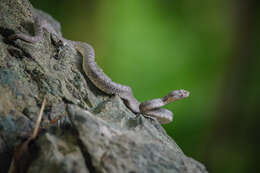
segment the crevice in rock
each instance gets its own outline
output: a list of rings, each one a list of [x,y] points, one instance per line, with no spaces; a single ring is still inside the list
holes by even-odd
[[[23,49],[20,45],[19,47],[17,44],[16,45],[14,41],[7,41],[9,42],[5,42],[10,45],[11,45],[20,50],[21,50],[21,53],[22,57],[26,57],[31,60],[32,60],[38,64],[32,57],[31,54],[24,50],[24,47]],[[14,56],[12,52],[12,51],[10,53],[10,50],[13,50],[11,49],[8,49],[8,53],[9,52],[11,56]]]
[[[89,171],[89,172],[94,173],[96,173],[96,170],[92,162],[91,156],[88,151],[86,147],[84,145],[80,138],[78,136],[78,131],[77,134],[77,144],[79,147],[83,155],[85,162],[86,165]]]
[[[7,38],[15,33],[13,30],[6,28],[0,26],[0,36],[1,34],[4,38],[8,39]],[[6,41],[5,39],[4,41]]]
[[[33,161],[37,156],[39,152],[39,146],[37,146],[34,140],[30,141],[27,141],[27,140],[16,146],[14,150],[13,163],[10,169],[13,170],[9,172],[16,173],[26,173],[28,169]]]
[[[16,42],[12,41],[11,41],[7,38],[10,36],[16,33],[12,30],[7,28],[1,27],[0,28],[0,36],[1,34],[4,38],[3,42],[9,45],[11,45],[15,47],[16,48],[18,49],[10,48],[8,49],[8,53],[9,52],[11,56],[13,56],[17,58],[20,57],[18,58],[28,57],[28,58],[33,60],[32,56],[21,47],[14,43]],[[19,50],[21,51],[18,51]]]
[[[1,164],[0,169],[0,173],[7,173],[12,161],[13,154],[13,150],[9,150],[7,147],[4,149],[5,150],[1,152],[0,157],[0,162]]]
[[[18,59],[22,59],[26,57],[26,56],[23,51],[20,50],[22,49],[19,49],[15,47],[16,48],[8,48],[7,50],[11,56],[12,56]]]

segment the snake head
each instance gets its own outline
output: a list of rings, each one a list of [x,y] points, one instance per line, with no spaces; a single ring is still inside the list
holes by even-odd
[[[163,99],[167,104],[171,102],[185,98],[186,98],[190,95],[189,91],[187,91],[182,89],[180,90],[175,90],[166,95]]]

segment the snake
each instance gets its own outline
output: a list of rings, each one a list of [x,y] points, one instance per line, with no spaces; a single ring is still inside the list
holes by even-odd
[[[70,41],[73,45],[76,50],[80,53],[83,58],[82,65],[83,70],[86,75],[95,86],[99,89],[107,94],[114,95],[118,95],[122,99],[124,103],[133,113],[138,114],[143,114],[146,116],[157,119],[161,124],[166,124],[172,122],[173,118],[173,113],[169,110],[162,107],[170,103],[178,100],[183,99],[188,97],[190,93],[184,89],[171,91],[167,95],[163,97],[150,100],[140,103],[134,96],[131,87],[114,82],[111,78],[107,76],[95,61],[95,52],[92,46],[84,42],[80,42]],[[35,29],[35,36],[29,36],[23,33],[16,33],[8,37],[10,41],[11,40],[21,39],[22,40],[29,43],[35,43],[39,42],[42,38],[43,34],[43,28],[45,28],[48,32],[52,33],[57,34],[51,25],[45,20],[35,17],[34,27]],[[66,39],[62,39],[63,41]]]
[[[108,94],[115,94],[122,98],[127,107],[134,113],[139,113],[147,115],[150,117],[155,118],[162,124],[167,124],[173,120],[173,113],[167,109],[161,108],[161,107],[166,105],[172,102],[185,98],[189,96],[189,92],[185,90],[181,89],[182,90],[176,90],[172,91],[165,96],[164,97],[150,100],[140,103],[134,96],[131,87],[114,82],[111,78],[106,75],[103,71],[96,63],[95,58],[95,54],[94,50],[91,45],[81,42],[76,42],[75,47],[78,52],[82,55],[83,59],[82,67],[86,75],[97,88]]]

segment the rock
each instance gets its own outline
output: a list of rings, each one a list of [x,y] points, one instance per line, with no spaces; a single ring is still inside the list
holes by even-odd
[[[37,145],[41,146],[38,156],[28,170],[28,173],[33,173],[38,172],[36,173],[57,172],[64,172],[87,173],[89,172],[85,164],[83,155],[80,149],[77,145],[77,138],[72,136],[71,133],[66,133],[62,135],[58,135],[57,131],[56,134],[44,133],[37,141]]]
[[[8,172],[13,157],[16,153],[14,147],[22,143],[32,134],[41,105],[44,96],[48,99],[43,116],[41,132],[36,140],[30,143],[29,148],[34,145],[34,150],[29,149],[28,153],[34,152],[33,160],[26,171],[30,173],[38,172],[87,172],[126,172],[131,173],[140,172],[203,173],[207,172],[203,165],[186,156],[174,141],[167,134],[159,123],[155,120],[145,118],[141,115],[135,115],[127,108],[118,96],[109,96],[96,88],[83,73],[81,65],[82,58],[76,51],[70,42],[63,38],[60,29],[60,24],[47,14],[39,10],[34,9],[27,0],[0,0],[0,7],[0,134],[0,172]],[[35,16],[46,19],[53,29],[52,34],[45,30],[41,41],[33,44],[19,40],[11,41],[7,39],[11,34],[21,32],[34,36],[33,24]],[[51,121],[63,115],[63,126],[50,125]],[[62,39],[66,44],[59,44]]]

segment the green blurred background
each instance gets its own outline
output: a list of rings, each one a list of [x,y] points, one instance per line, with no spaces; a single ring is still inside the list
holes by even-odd
[[[164,96],[171,90],[183,88],[191,92],[191,96],[187,99],[166,106],[175,113],[174,122],[164,126],[169,135],[174,139],[186,154],[205,164],[209,172],[217,173],[244,172],[257,172],[260,168],[258,163],[259,151],[259,129],[260,83],[259,78],[260,70],[260,42],[259,37],[260,31],[258,0],[202,0],[198,1],[190,0],[112,0],[108,1],[94,0],[75,0],[71,1],[51,0],[31,0],[34,7],[44,10],[50,14],[61,23],[64,37],[73,40],[78,40],[90,43],[96,50],[97,62],[114,81],[131,86],[136,97],[141,101]]]

